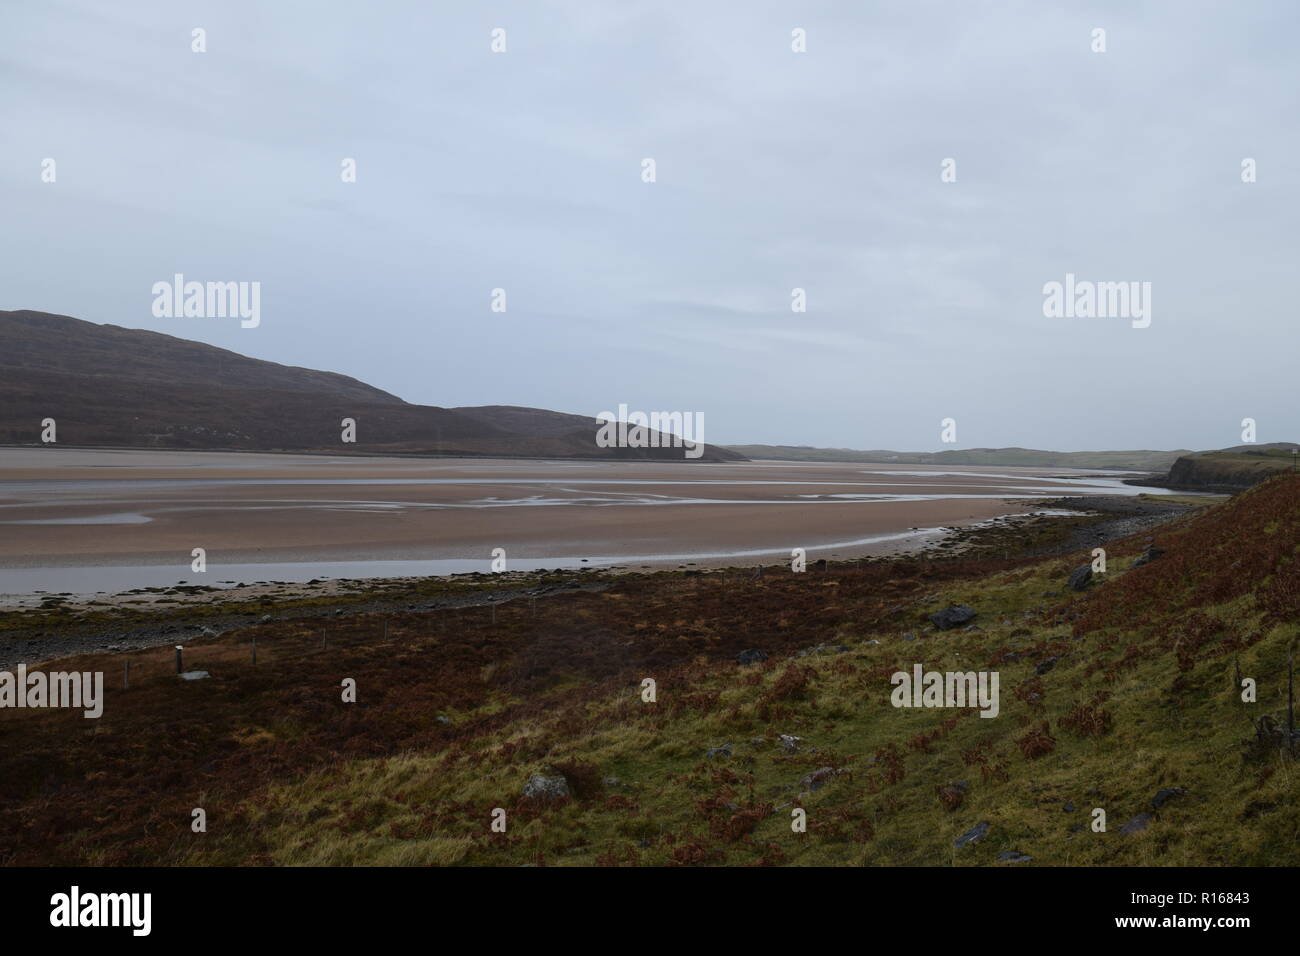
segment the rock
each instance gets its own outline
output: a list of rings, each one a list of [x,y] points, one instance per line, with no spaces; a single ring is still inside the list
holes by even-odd
[[[1063,807],[1063,811],[1067,813],[1075,812],[1076,808],[1073,802],[1067,801]]]
[[[825,766],[820,768],[816,771],[803,777],[800,782],[801,786],[809,789],[815,791],[821,788],[832,778],[842,772],[829,766]]]
[[[713,759],[717,757],[728,757],[732,756],[732,744],[727,744],[721,746],[708,749],[705,754],[705,759]]]
[[[179,676],[185,680],[190,681],[206,679],[210,677],[209,672],[205,671],[188,671],[180,674]]]
[[[1093,573],[1090,565],[1085,564],[1077,567],[1070,573],[1067,582],[1067,587],[1077,592],[1085,590],[1091,583]]]
[[[449,726],[452,724],[452,720],[445,715],[436,715],[435,721],[444,726]]]
[[[522,791],[524,797],[536,800],[545,800],[550,801],[570,797],[570,792],[566,778],[562,775],[548,776],[538,773],[534,773],[529,778]]]
[[[977,612],[964,605],[950,605],[940,611],[930,615],[930,621],[937,630],[946,631],[967,624],[977,616]]]
[[[1186,794],[1187,789],[1179,787],[1160,789],[1151,800],[1152,807],[1157,810],[1170,800]]]
[[[266,624],[272,622],[272,618],[270,614],[261,616],[258,622],[260,624]]]
[[[1119,832],[1129,835],[1139,832],[1147,828],[1152,818],[1150,814],[1144,812],[1139,814],[1121,826]]]
[[[789,752],[794,752],[798,750],[802,738],[793,735],[781,734],[780,739],[782,748]]]
[[[837,654],[848,653],[849,647],[842,645],[830,645],[822,644],[809,648],[805,648],[798,651],[796,656],[800,658],[818,654],[824,651]]]
[[[915,633],[904,633],[903,638],[904,640],[913,641],[917,639]]]
[[[1165,553],[1164,550],[1153,545],[1149,545],[1146,550],[1135,562],[1133,567],[1138,567],[1157,559]]]
[[[997,858],[997,862],[1014,863],[1022,863],[1032,861],[1032,857],[1014,850],[1000,852]]]
[[[813,563],[814,568],[819,571],[825,571],[827,567],[827,561],[824,559],[820,559]]]
[[[1050,656],[1041,661],[1035,668],[1035,675],[1043,675],[1050,671],[1060,659],[1060,654],[1054,656]]]
[[[987,821],[981,821],[961,835],[954,842],[954,847],[961,848],[979,841],[988,833],[990,825]]]
[[[963,633],[971,633],[982,632],[983,629],[978,625],[972,624],[964,628],[963,629]]]
[[[768,655],[763,651],[755,649],[745,649],[735,656],[737,661],[741,666],[746,666],[768,660]]]

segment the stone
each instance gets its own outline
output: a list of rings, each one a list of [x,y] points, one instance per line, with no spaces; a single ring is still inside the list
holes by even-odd
[[[1153,545],[1149,545],[1146,550],[1135,562],[1133,567],[1139,567],[1159,558],[1165,553],[1164,550]]]
[[[1077,567],[1070,573],[1067,582],[1067,587],[1077,592],[1085,590],[1091,583],[1093,573],[1090,565],[1085,564]]]
[[[1032,857],[1026,854],[1013,850],[1000,852],[997,858],[997,862],[1010,863],[1022,863],[1032,861]]]
[[[825,785],[828,781],[841,772],[830,766],[825,766],[820,768],[816,771],[803,777],[800,782],[801,786],[814,791],[818,790]]]
[[[1121,826],[1119,832],[1129,835],[1145,830],[1153,818],[1150,814],[1144,812],[1139,814]]]
[[[1061,659],[1059,655],[1054,656],[1050,656],[1039,662],[1035,669],[1035,675],[1043,675],[1053,669],[1057,662]]]
[[[954,843],[954,847],[961,848],[977,842],[987,835],[990,827],[989,823],[985,821],[981,821],[958,837]]]
[[[1187,790],[1180,787],[1160,789],[1151,800],[1152,808],[1158,810],[1171,799],[1187,794]]]
[[[801,649],[797,652],[796,656],[800,658],[825,652],[837,654],[847,653],[850,649],[844,645],[833,645],[821,644],[813,647]]]
[[[768,656],[765,652],[755,649],[746,649],[736,655],[736,660],[741,666],[745,666],[762,662],[767,660]]]
[[[547,776],[539,773],[535,773],[530,776],[523,789],[523,796],[530,799],[551,801],[569,797],[570,793],[567,780],[563,775]]]
[[[966,605],[950,605],[940,611],[930,615],[930,621],[937,630],[943,631],[952,629],[969,623],[977,616],[977,612]]]
[[[719,757],[730,757],[733,753],[733,744],[726,744],[721,746],[708,749],[705,753],[705,759],[713,759]]]
[[[209,672],[205,671],[188,671],[180,674],[181,679],[189,681],[200,680],[209,678],[210,676]]]

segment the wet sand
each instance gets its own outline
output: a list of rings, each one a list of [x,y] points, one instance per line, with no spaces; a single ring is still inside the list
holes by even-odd
[[[504,548],[511,568],[625,561],[639,565],[772,563],[798,546],[808,551],[810,560],[891,553],[933,542],[940,529],[1033,510],[1024,500],[1065,495],[1132,493],[1113,476],[1056,469],[968,467],[931,468],[850,463],[644,463],[375,458],[261,454],[4,448],[0,450],[0,569],[152,566],[175,569],[175,580],[214,582],[228,578],[223,565],[325,564],[310,576],[349,576],[363,562],[434,562],[428,573],[488,569],[493,548]],[[207,551],[208,573],[190,573],[191,550],[200,547]],[[10,592],[36,590],[26,583]]]

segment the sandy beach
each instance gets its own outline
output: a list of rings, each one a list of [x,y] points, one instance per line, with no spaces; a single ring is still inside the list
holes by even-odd
[[[622,562],[642,564],[773,563],[773,556],[801,546],[814,559],[900,552],[934,540],[942,529],[1033,510],[1025,499],[1072,494],[1111,494],[1128,489],[1114,475],[1025,468],[924,468],[868,464],[769,462],[710,464],[374,458],[263,454],[0,448],[0,572],[83,567],[174,569],[178,580],[225,580],[224,567],[246,575],[249,565],[267,565],[265,576],[285,580],[380,573],[367,562],[393,562],[390,573],[418,573],[395,562],[433,562],[428,574],[487,568],[494,548],[503,548],[513,568]],[[209,569],[204,579],[189,572],[192,549],[205,548]],[[31,591],[32,573],[0,581],[0,592]],[[51,579],[49,590],[68,590],[66,579]]]

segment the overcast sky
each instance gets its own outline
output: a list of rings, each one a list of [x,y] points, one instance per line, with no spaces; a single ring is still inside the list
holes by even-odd
[[[1242,418],[1258,420],[1258,441],[1300,440],[1300,316],[1296,312],[1300,162],[1297,3],[655,2],[156,2],[86,3],[4,0],[0,10],[0,308],[41,310],[196,339],[255,357],[349,374],[415,402],[438,405],[519,404],[590,414],[617,408],[703,412],[706,440],[942,450],[940,419],[957,419],[957,447],[1018,445],[1053,449],[1218,447],[1239,444]],[[151,286],[180,272],[188,279],[261,282],[262,325],[246,330],[234,319],[155,319]],[[1125,318],[1045,318],[1043,286],[1069,272],[1084,280],[1151,282],[1151,325],[1140,329]],[[793,288],[807,289],[807,313],[791,312]],[[507,312],[490,311],[492,289],[506,289]],[[342,182],[341,161],[356,158],[357,183]],[[1242,183],[1242,159],[1256,160],[1258,182]],[[941,183],[941,162],[956,159],[957,182]],[[491,30],[505,29],[506,53],[491,52]],[[205,29],[207,53],[191,52],[193,29]],[[806,30],[807,53],[791,51],[793,29]],[[57,182],[41,182],[43,159],[56,160]],[[656,182],[642,182],[642,159],[656,160]],[[1096,27],[1105,29],[1106,52],[1092,52]]]

